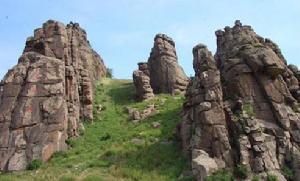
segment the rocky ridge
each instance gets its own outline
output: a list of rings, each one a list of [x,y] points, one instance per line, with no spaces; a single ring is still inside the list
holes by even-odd
[[[299,86],[299,71],[296,66],[288,65],[277,45],[270,40],[263,38],[256,34],[250,26],[241,25],[240,21],[236,21],[234,27],[225,27],[224,31],[220,30],[216,31],[217,41],[217,51],[214,58],[204,45],[200,44],[193,48],[195,77],[190,82],[186,94],[186,101],[183,108],[183,119],[178,128],[178,133],[185,153],[192,161],[193,172],[198,181],[204,180],[206,176],[225,168],[233,168],[239,165],[244,165],[254,175],[258,175],[265,179],[268,174],[276,175],[280,181],[286,180],[282,168],[290,168],[294,173],[294,180],[300,177],[299,163],[300,157],[300,144],[299,137],[300,133]]]
[[[151,51],[150,56],[147,63],[143,62],[139,63],[139,70],[134,71],[133,75],[134,85],[135,83],[137,98],[140,100],[151,99],[154,95],[153,93],[157,94],[160,93],[169,93],[173,94],[176,93],[185,92],[188,82],[188,78],[178,63],[178,60],[175,48],[175,42],[171,38],[164,34],[157,34],[154,39],[154,45]]]
[[[34,36],[27,39],[25,49],[16,66],[9,70],[0,85],[0,170],[23,170],[33,160],[39,159],[46,162],[54,152],[64,150],[68,147],[65,142],[68,138],[77,136],[84,131],[83,120],[93,121],[93,91],[95,82],[106,75],[106,68],[101,58],[91,47],[87,39],[86,31],[79,27],[79,23],[71,23],[66,26],[56,21],[50,20],[34,31]]]

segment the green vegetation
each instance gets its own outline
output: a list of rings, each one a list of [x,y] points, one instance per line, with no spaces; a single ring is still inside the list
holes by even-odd
[[[254,110],[253,105],[249,102],[248,102],[244,104],[244,110],[247,114],[249,117],[255,117],[256,116]]]
[[[267,181],[279,181],[277,177],[278,176],[272,175],[268,175],[267,177]]]
[[[264,48],[264,47],[261,43],[257,43],[253,45],[255,46],[253,47],[258,48]]]
[[[253,181],[260,181],[260,180],[259,176],[255,175],[257,176],[252,176],[254,177],[250,180]]]
[[[94,103],[105,107],[106,109],[100,112],[94,111],[94,123],[85,123],[85,134],[77,139],[70,139],[66,141],[71,148],[65,152],[57,152],[48,163],[42,164],[38,170],[0,174],[0,181],[49,181],[112,181],[119,180],[129,181],[133,180],[140,181],[172,181],[177,180],[184,171],[190,169],[188,163],[182,156],[174,135],[174,129],[180,120],[179,112],[180,112],[183,100],[183,96],[179,95],[160,95],[152,100],[138,103],[133,100],[134,89],[131,81],[125,80],[117,80],[105,79],[98,85]],[[128,106],[142,109],[148,105],[155,103],[160,113],[137,124],[132,123],[129,119],[125,109]],[[152,128],[152,122],[158,122],[161,124],[160,128]],[[132,139],[138,139],[143,140],[143,144],[134,144]],[[179,180],[193,180],[192,178],[184,179]]]
[[[234,181],[234,178],[230,171],[226,170],[221,170],[214,173],[214,174],[205,178],[205,181]]]
[[[40,160],[33,160],[28,164],[27,169],[28,170],[35,170],[41,167],[42,163],[42,161]]]
[[[113,78],[113,70],[111,68],[107,68],[106,77],[109,78]]]
[[[294,177],[294,173],[292,169],[287,166],[285,166],[282,168],[282,172],[286,179],[287,178],[288,180],[292,180]]]
[[[236,178],[241,179],[247,179],[248,175],[249,175],[247,167],[244,165],[236,165],[238,166],[234,169],[233,173]]]

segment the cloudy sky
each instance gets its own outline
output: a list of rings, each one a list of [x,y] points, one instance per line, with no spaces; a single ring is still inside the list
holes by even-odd
[[[114,76],[118,78],[131,78],[132,71],[136,68],[136,62],[147,60],[152,46],[155,33],[165,33],[175,40],[180,63],[188,75],[192,75],[192,47],[199,43],[205,43],[214,54],[216,47],[215,31],[228,25],[232,26],[236,19],[240,19],[243,24],[251,25],[257,33],[264,37],[270,38],[279,45],[288,62],[300,66],[299,52],[300,48],[300,25],[299,21],[300,13],[300,0],[294,0],[177,0],[0,0],[1,4],[0,9],[0,79],[4,76],[8,69],[15,65],[24,47],[26,38],[32,35],[35,28],[41,27],[42,23],[50,19],[58,20],[66,24],[71,21],[77,22],[86,30],[92,46],[103,58],[107,66],[113,69]]]

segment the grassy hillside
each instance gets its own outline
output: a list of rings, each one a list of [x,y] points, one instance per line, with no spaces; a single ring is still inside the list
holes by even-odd
[[[39,169],[32,171],[26,171],[15,173],[2,173],[0,176],[1,181],[27,180],[42,181],[48,180],[69,181],[81,180],[88,181],[116,181],[114,180],[158,181],[191,180],[190,178],[184,179],[177,179],[185,170],[189,168],[188,164],[182,156],[174,136],[174,129],[180,120],[179,114],[183,100],[182,96],[159,95],[154,100],[138,103],[133,100],[134,89],[131,81],[125,80],[118,80],[104,79],[97,87],[97,91],[95,101],[95,106],[100,104],[106,109],[100,112],[94,111],[95,119],[94,123],[85,125],[86,130],[83,136],[75,140],[68,140],[68,143],[72,148],[65,152],[56,153],[48,163],[42,165]],[[152,103],[156,104],[159,110],[158,114],[139,123],[132,123],[129,119],[126,109],[127,106],[133,107],[141,109]],[[153,128],[152,123],[157,121],[161,124],[160,128]],[[137,139],[139,143],[133,142]]]

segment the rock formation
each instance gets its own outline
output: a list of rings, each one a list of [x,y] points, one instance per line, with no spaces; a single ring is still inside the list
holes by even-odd
[[[27,39],[25,48],[22,56],[20,57],[17,65],[8,71],[0,85],[0,170],[23,170],[32,160],[39,159],[46,162],[54,152],[64,150],[68,147],[65,142],[67,138],[78,136],[83,129],[82,120],[93,120],[93,91],[94,83],[106,74],[106,69],[100,56],[92,49],[87,40],[86,32],[76,23],[71,23],[65,26],[61,23],[55,21],[49,20],[42,27],[34,31],[34,36]]]
[[[154,97],[153,90],[151,87],[150,82],[150,74],[149,72],[147,63],[142,62],[138,64],[139,68],[139,69],[134,71],[133,74],[133,78],[134,84],[136,88],[136,95],[138,100],[143,100],[150,99]]]
[[[143,63],[148,70],[144,70],[147,72],[142,75],[148,81],[148,76],[150,79],[150,84],[152,89],[155,94],[162,93],[169,93],[173,94],[176,93],[185,92],[188,82],[188,78],[178,63],[177,56],[175,48],[175,44],[173,40],[166,35],[162,34],[157,34],[154,39],[154,45],[150,54],[147,64]],[[145,95],[140,90],[146,90],[141,86],[147,85],[147,93],[152,91],[148,87],[148,83],[144,84],[135,84],[137,92],[137,97],[143,100],[149,97]],[[136,71],[135,70],[133,78],[135,80],[143,74]],[[140,76],[136,76],[139,74]]]
[[[193,48],[195,77],[190,82],[186,94],[186,100],[183,110],[183,120],[178,127],[178,133],[181,139],[184,152],[192,159],[193,172],[198,180],[204,180],[205,176],[210,175],[214,172],[223,168],[233,168],[239,165],[245,165],[251,173],[264,177],[268,174],[276,175],[281,181],[287,180],[283,177],[282,169],[287,167],[294,171],[296,181],[300,176],[300,143],[299,76],[299,70],[294,65],[287,66],[286,62],[277,45],[268,39],[264,39],[255,33],[250,26],[244,26],[237,20],[233,28],[225,27],[224,31],[216,31],[217,41],[217,51],[214,58],[204,45],[199,45]]]

